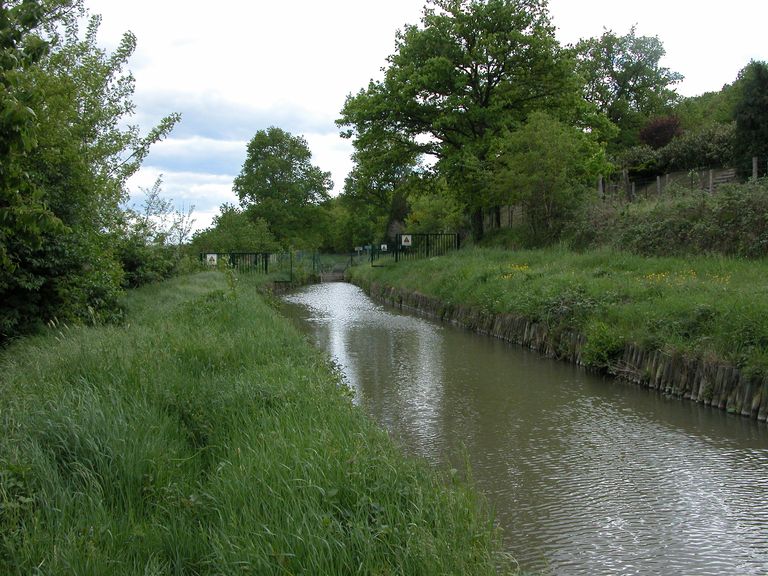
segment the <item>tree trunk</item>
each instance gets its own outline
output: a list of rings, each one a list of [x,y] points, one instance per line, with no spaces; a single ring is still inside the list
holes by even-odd
[[[475,208],[471,214],[471,222],[472,236],[475,242],[480,241],[483,237],[483,212],[482,208]]]

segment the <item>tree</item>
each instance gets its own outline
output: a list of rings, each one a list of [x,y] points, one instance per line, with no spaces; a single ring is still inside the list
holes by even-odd
[[[311,164],[311,154],[305,138],[293,135],[279,128],[271,127],[266,130],[259,130],[249,143],[247,149],[247,156],[241,171],[234,181],[234,190],[238,196],[242,207],[247,209],[251,216],[266,221],[272,234],[284,245],[309,246],[317,243],[320,234],[315,225],[321,216],[320,204],[329,198],[329,192],[333,185],[330,174]]]
[[[0,29],[3,120],[2,137],[7,145],[0,146],[0,180],[0,247],[0,341],[54,317],[68,321],[106,319],[118,315],[123,272],[114,251],[115,237],[121,230],[122,212],[119,204],[127,195],[124,182],[138,169],[151,144],[167,134],[180,117],[171,114],[145,136],[126,122],[133,112],[133,77],[124,68],[135,47],[135,38],[127,33],[115,53],[109,55],[95,44],[99,18],[90,18],[84,36],[79,33],[79,22],[87,16],[78,0],[25,0],[0,5]]]
[[[530,115],[526,124],[503,140],[496,152],[496,166],[493,185],[499,195],[507,198],[508,203],[522,206],[530,231],[532,244],[547,244],[557,239],[564,226],[575,214],[598,175],[605,172],[606,161],[602,147],[581,130],[569,126],[542,112],[535,112]]]
[[[724,85],[719,92],[709,92],[698,96],[682,98],[674,107],[673,114],[681,118],[681,128],[686,131],[696,130],[709,127],[714,124],[727,124],[733,121],[735,108],[739,93],[738,82]]]
[[[654,149],[658,149],[667,145],[675,138],[682,134],[681,123],[679,118],[673,115],[655,117],[648,121],[639,132],[639,138],[642,143],[647,145]]]
[[[764,162],[768,157],[768,62],[753,61],[739,73],[739,79],[741,94],[735,108],[735,119],[736,123],[734,139],[734,154],[738,171],[744,176],[750,175],[752,171],[752,157],[757,157]]]
[[[278,246],[265,221],[260,219],[254,221],[245,212],[230,204],[224,203],[220,208],[220,213],[213,218],[212,226],[204,230],[195,233],[192,240],[193,250],[198,253],[218,253],[241,252],[267,253],[277,250]]]
[[[151,189],[143,189],[144,199],[140,210],[129,209],[123,210],[123,229],[117,236],[114,250],[123,270],[125,286],[136,287],[163,279],[171,276],[181,260],[182,255],[181,246],[188,238],[194,221],[191,217],[193,206],[186,212],[174,209],[172,201],[161,195],[162,177],[158,177]]]
[[[465,211],[472,215],[473,233],[478,239],[482,234],[482,210],[493,200],[487,196],[487,164],[489,152],[498,136],[523,121],[530,110],[572,107],[577,95],[570,62],[557,44],[544,0],[432,0],[425,9],[420,26],[410,25],[397,34],[396,52],[389,58],[383,82],[370,82],[368,88],[347,99],[338,124],[347,129],[346,135],[355,139],[357,150],[368,149],[383,140],[404,159],[426,155],[437,159],[436,170],[445,177]]]
[[[619,129],[619,134],[613,143],[616,148],[624,148],[638,143],[638,132],[644,123],[652,117],[665,114],[676,101],[678,95],[670,88],[683,79],[682,75],[660,65],[660,60],[666,54],[659,37],[637,36],[634,25],[626,35],[620,36],[610,30],[606,30],[601,37],[582,40],[575,47],[578,58],[578,69],[585,82],[585,98],[596,105]]]

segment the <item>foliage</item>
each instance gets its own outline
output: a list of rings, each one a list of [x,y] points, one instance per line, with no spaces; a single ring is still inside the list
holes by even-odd
[[[585,98],[594,104],[621,130],[613,143],[616,150],[637,144],[638,131],[651,117],[665,113],[675,103],[677,96],[671,87],[683,79],[682,75],[659,64],[666,52],[658,37],[637,36],[634,25],[627,34],[620,36],[608,29],[600,37],[581,40],[575,47],[578,57],[578,68],[585,81]]]
[[[721,186],[715,194],[675,192],[675,187],[668,188],[668,197],[662,200],[636,203],[620,207],[601,203],[593,205],[569,232],[574,246],[582,249],[605,245],[647,256],[681,256],[701,254],[718,254],[747,258],[763,258],[768,255],[768,180],[762,179],[741,185],[731,184]]]
[[[186,214],[174,209],[170,200],[161,196],[162,179],[160,176],[149,190],[143,190],[144,199],[141,211],[127,209],[123,211],[123,229],[117,234],[116,253],[125,275],[124,284],[129,287],[136,287],[170,277],[176,270],[182,257],[182,246],[188,239],[193,222],[191,216],[192,206]]]
[[[457,200],[472,217],[474,236],[482,236],[482,208],[493,204],[486,187],[489,152],[496,140],[526,118],[532,109],[573,110],[576,106],[577,88],[570,61],[558,45],[543,1],[521,0],[434,0],[425,9],[420,26],[410,25],[398,33],[396,52],[389,57],[383,81],[370,83],[368,88],[347,99],[338,125],[349,128],[345,135],[354,138],[359,149],[368,149],[374,142],[385,141],[397,152],[393,166],[405,166],[402,160],[426,155],[437,160],[436,169],[447,181]]]
[[[739,76],[740,86],[740,97],[735,108],[735,119],[736,125],[734,139],[735,156],[739,173],[743,176],[752,176],[752,158],[757,157],[764,161],[768,156],[768,62],[753,61],[741,71]]]
[[[32,574],[41,566],[50,574],[146,575],[151,574],[493,574],[509,572],[508,562],[496,554],[501,544],[477,494],[458,481],[400,453],[390,438],[350,402],[349,392],[325,358],[259,296],[254,284],[230,297],[222,274],[210,272],[132,291],[127,298],[128,322],[122,327],[72,328],[60,324],[41,337],[19,343],[0,357],[0,526],[0,574]]]
[[[711,124],[698,129],[686,132],[658,150],[646,145],[635,146],[624,150],[617,157],[617,161],[620,165],[629,169],[631,175],[653,175],[681,171],[730,166],[734,160],[734,124]]]
[[[566,125],[542,112],[533,112],[523,127],[507,136],[497,150],[493,184],[502,203],[521,206],[531,233],[531,239],[534,244],[545,244],[557,240],[563,227],[580,208],[598,174],[603,173],[606,162],[601,147],[580,130]]]
[[[271,127],[266,130],[259,130],[247,146],[247,156],[241,171],[234,181],[234,190],[238,196],[242,207],[247,208],[252,218],[265,220],[273,236],[284,246],[313,247],[320,243],[322,229],[318,230],[317,224],[322,215],[320,204],[329,198],[329,191],[333,185],[328,173],[311,164],[311,154],[305,138],[293,135],[279,128]]]
[[[734,124],[713,124],[695,131],[686,132],[680,137],[673,140],[666,146],[659,150],[658,166],[660,171],[665,172],[703,168],[712,168],[730,166],[734,159]]]
[[[401,225],[406,216],[407,206],[406,198],[424,179],[424,170],[419,164],[417,155],[413,149],[390,137],[380,129],[369,128],[353,141],[355,151],[352,157],[353,167],[346,179],[342,195],[345,208],[349,208],[348,216],[357,222],[353,225],[356,229],[372,228],[363,244],[367,244],[374,240],[383,240],[388,237],[392,238],[392,228]],[[345,131],[341,136],[351,138],[351,131]]]
[[[640,131],[639,136],[640,141],[654,149],[658,149],[667,145],[675,138],[682,134],[681,123],[679,118],[672,115],[651,118]]]
[[[681,125],[684,131],[695,131],[716,124],[730,124],[733,120],[735,107],[739,94],[739,80],[731,84],[726,84],[719,92],[710,92],[694,97],[686,97],[679,100],[673,109],[673,114],[681,119]]]
[[[417,233],[456,233],[465,228],[465,220],[460,204],[439,185],[437,185],[419,194],[415,194],[411,197],[409,214],[406,220],[406,228],[408,232]]]
[[[389,211],[385,211],[366,203],[359,198],[347,193],[343,193],[337,197],[330,200],[324,206],[328,219],[331,224],[327,227],[321,249],[325,251],[339,253],[349,253],[356,247],[370,245],[385,236]]]
[[[235,206],[225,203],[220,208],[220,213],[213,218],[212,226],[206,229],[195,233],[191,243],[193,253],[222,253],[239,252],[270,253],[278,250],[278,244],[269,230],[267,223],[259,218],[253,218],[249,211],[240,210]]]
[[[118,299],[124,277],[114,249],[123,218],[119,203],[126,197],[125,182],[138,168],[152,143],[168,134],[179,115],[168,116],[146,135],[126,122],[133,111],[133,77],[124,68],[135,47],[135,38],[127,33],[113,54],[108,54],[95,43],[99,22],[98,17],[87,19],[80,2],[67,0],[48,2],[31,0],[0,7],[0,26],[9,28],[8,34],[3,33],[3,104],[7,112],[3,131],[0,215],[0,341],[54,318],[89,321],[119,316]],[[79,22],[87,21],[87,29],[81,35]]]

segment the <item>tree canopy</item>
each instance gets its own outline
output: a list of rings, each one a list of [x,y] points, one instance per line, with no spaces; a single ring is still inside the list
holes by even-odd
[[[368,88],[348,98],[338,122],[355,141],[357,150],[367,150],[384,140],[405,159],[427,154],[437,161],[436,167],[446,178],[466,211],[473,214],[473,231],[476,236],[482,235],[482,208],[488,204],[486,171],[489,151],[498,137],[524,120],[530,111],[536,109],[562,109],[573,104],[577,94],[571,63],[556,41],[544,0],[434,0],[426,6],[420,25],[406,26],[397,36],[396,52],[389,57],[383,81],[370,83]]]
[[[126,181],[139,167],[151,144],[167,135],[180,117],[172,113],[145,135],[128,122],[134,110],[132,99],[134,79],[124,68],[135,47],[135,37],[128,33],[111,55],[96,45],[99,17],[88,17],[79,0],[25,0],[0,4],[0,212],[0,341],[56,317],[71,321],[109,318],[119,314],[118,298],[126,276],[116,248],[126,229],[121,203],[127,198]],[[87,22],[85,32],[80,31],[80,22]]]
[[[329,199],[329,192],[333,185],[330,175],[311,163],[312,156],[306,141],[302,136],[294,136],[279,128],[272,127],[258,131],[247,146],[247,156],[240,173],[234,181],[234,189],[242,205],[254,219],[263,219],[276,239],[284,245],[316,244],[320,240],[309,233],[315,226],[320,215],[319,205]]]
[[[247,213],[230,204],[224,203],[220,208],[220,213],[213,218],[212,226],[195,234],[192,241],[193,250],[198,253],[259,252],[263,253],[275,251],[278,247],[264,220],[251,218]]]
[[[664,115],[677,100],[677,96],[672,87],[683,79],[682,75],[662,66],[660,62],[665,53],[662,42],[655,36],[638,36],[634,25],[627,34],[621,36],[608,29],[600,37],[581,40],[575,47],[578,58],[578,69],[585,83],[585,98],[599,108],[620,129],[614,145],[620,147],[627,147],[638,143],[638,131],[651,117]]]
[[[564,226],[580,207],[591,188],[589,184],[605,171],[606,160],[602,148],[581,130],[563,123],[543,112],[533,112],[525,125],[508,136],[497,151],[493,185],[508,203],[523,207],[529,230],[530,241],[534,244],[545,244],[556,239]]]
[[[736,104],[735,111],[735,120],[736,124],[734,154],[738,169],[744,175],[750,175],[752,170],[752,157],[757,157],[764,163],[768,157],[768,62],[753,61],[739,73],[740,97]]]

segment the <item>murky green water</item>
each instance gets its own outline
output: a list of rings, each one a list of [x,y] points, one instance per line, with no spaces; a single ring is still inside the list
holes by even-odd
[[[327,350],[341,366],[360,406],[411,450],[438,466],[456,465],[468,454],[477,486],[487,495],[505,532],[505,543],[524,569],[556,575],[600,574],[627,575],[755,575],[768,573],[768,429],[766,425],[592,375],[568,364],[552,361],[503,342],[397,312],[374,303],[354,285],[337,283],[312,286],[288,297],[287,309],[319,347]]]

